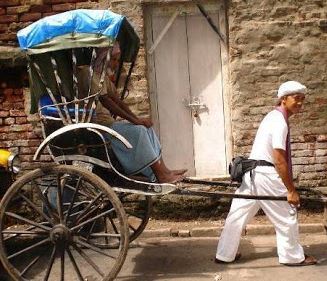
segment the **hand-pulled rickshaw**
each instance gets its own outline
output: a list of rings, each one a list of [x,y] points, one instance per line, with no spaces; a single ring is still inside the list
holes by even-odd
[[[49,97],[50,103],[39,103],[41,96],[31,90],[32,110],[38,103],[38,107],[44,139],[34,155],[34,160],[38,160],[46,147],[54,163],[40,163],[40,167],[22,176],[14,182],[5,194],[1,202],[0,213],[0,258],[6,270],[16,280],[57,280],[59,275],[60,280],[114,280],[123,265],[127,252],[129,243],[141,234],[148,221],[152,205],[151,196],[170,194],[186,194],[200,196],[255,198],[259,196],[236,195],[232,192],[219,192],[212,190],[212,186],[236,187],[236,185],[222,182],[196,181],[186,180],[185,184],[195,188],[182,188],[173,184],[163,184],[139,180],[125,176],[109,145],[114,137],[128,147],[132,147],[127,140],[109,127],[93,123],[92,119],[98,100],[98,92],[94,94],[90,89],[84,97],[79,92],[77,70],[79,65],[88,65],[90,79],[92,79],[97,48],[108,47],[108,51],[104,61],[99,87],[103,84],[105,72],[115,41],[119,42],[121,50],[121,62],[116,77],[117,86],[121,78],[121,69],[128,69],[122,88],[122,97],[124,97],[139,48],[139,38],[125,17],[106,10],[74,10],[42,19],[21,30],[18,34],[20,46],[26,51],[31,85],[38,79],[42,82],[42,92]],[[275,198],[260,196],[261,200],[285,200],[286,198]],[[196,187],[203,184],[207,187],[204,191]],[[319,195],[313,200],[327,201]]]

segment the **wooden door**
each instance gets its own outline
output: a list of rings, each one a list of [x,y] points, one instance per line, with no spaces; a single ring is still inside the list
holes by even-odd
[[[206,177],[215,177],[226,174],[226,143],[222,71],[220,39],[211,28],[205,18],[195,10],[191,9],[177,17],[155,49],[153,55],[148,56],[152,111],[162,146],[163,156],[169,167],[176,168],[189,168],[189,176]],[[173,8],[165,10],[159,9],[151,9],[150,22],[147,26],[151,30],[148,42],[149,47],[154,43],[168,22],[173,12]],[[219,11],[211,11],[210,15],[215,23],[219,25]]]

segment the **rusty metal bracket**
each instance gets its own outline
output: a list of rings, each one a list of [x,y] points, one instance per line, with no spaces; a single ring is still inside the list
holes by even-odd
[[[208,23],[210,26],[219,37],[222,42],[226,45],[227,45],[227,43],[224,35],[220,32],[219,28],[215,25],[213,21],[204,8],[201,4],[197,3],[199,1],[194,1],[196,5],[200,11],[203,16],[205,17],[208,22]]]

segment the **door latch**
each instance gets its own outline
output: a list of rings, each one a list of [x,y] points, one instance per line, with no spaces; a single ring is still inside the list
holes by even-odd
[[[187,99],[183,99],[183,102],[185,106],[191,109],[194,118],[195,116],[195,118],[199,117],[199,114],[202,109],[206,110],[208,109],[207,105],[201,102],[201,97],[194,97],[190,100],[192,101],[188,101]]]

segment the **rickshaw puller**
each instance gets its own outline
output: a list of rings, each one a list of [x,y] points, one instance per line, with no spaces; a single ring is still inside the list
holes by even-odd
[[[294,114],[299,112],[303,104],[305,97],[306,87],[298,82],[294,81],[289,81],[282,84],[279,88],[278,93],[279,103],[277,108],[267,114],[259,126],[249,159],[264,160],[274,164],[274,166],[259,166],[250,172],[245,173],[241,186],[236,192],[238,194],[244,194],[274,196],[287,196],[288,202],[282,201],[275,201],[239,199],[234,198],[222,233],[219,240],[215,262],[232,262],[240,257],[238,250],[241,234],[243,229],[246,225],[254,216],[261,207],[275,227],[277,242],[277,249],[280,263],[285,265],[294,266],[312,265],[317,263],[317,260],[312,256],[305,255],[302,247],[299,242],[298,224],[297,216],[292,213],[293,209],[291,205],[299,206],[300,202],[300,198],[293,183],[288,118]]]

